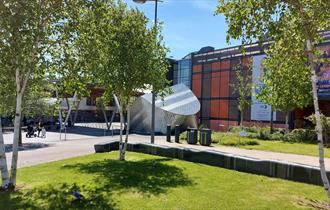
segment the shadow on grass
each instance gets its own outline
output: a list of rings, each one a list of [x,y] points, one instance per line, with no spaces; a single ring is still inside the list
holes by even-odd
[[[84,173],[96,174],[99,175],[96,181],[99,185],[103,185],[105,189],[111,189],[123,192],[130,190],[148,195],[152,194],[155,195],[163,193],[166,193],[169,188],[192,185],[193,183],[183,172],[183,170],[175,166],[174,166],[163,163],[172,159],[160,158],[158,159],[153,159],[133,161],[123,161],[106,159],[101,161],[96,161],[85,164],[67,165],[62,167],[65,169],[72,169]]]
[[[21,209],[42,210],[47,209],[51,210],[56,209],[62,210],[73,209],[83,209],[106,210],[113,210],[117,209],[116,204],[112,201],[111,196],[112,198],[111,192],[105,190],[101,188],[94,188],[83,186],[80,187],[74,184],[70,185],[66,184],[62,184],[55,186],[51,185],[47,185],[42,187],[31,190],[23,190],[10,193],[0,193],[0,200],[1,208],[8,210],[15,209]],[[76,198],[72,194],[72,189],[76,189],[84,195],[84,199],[79,201],[74,199]]]
[[[44,185],[31,189],[24,188],[12,193],[0,193],[0,209],[4,209],[9,210],[13,209],[50,210],[84,209],[103,210],[113,210],[118,209],[117,205],[113,198],[113,194],[128,192],[135,192],[143,194],[145,196],[156,195],[167,192],[171,188],[193,185],[193,182],[184,174],[183,170],[173,165],[167,164],[166,161],[172,160],[165,158],[156,158],[152,159],[146,159],[135,161],[121,161],[108,159],[79,164],[63,165],[58,172],[59,173],[64,170],[68,170],[73,174],[82,174],[94,177],[93,182],[84,182],[74,183],[75,180],[64,180],[60,183],[55,183]],[[80,201],[76,201],[72,193],[73,189],[76,189],[86,198]],[[49,177],[50,181],[53,178]]]

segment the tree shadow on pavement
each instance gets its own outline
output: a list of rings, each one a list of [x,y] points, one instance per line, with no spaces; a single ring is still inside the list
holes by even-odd
[[[167,192],[168,189],[180,186],[189,186],[194,184],[184,173],[183,170],[175,166],[163,163],[172,159],[164,158],[156,159],[152,159],[135,161],[127,161],[111,160],[107,159],[102,161],[96,161],[85,164],[67,165],[63,166],[64,169],[73,169],[85,173],[98,174],[96,183],[103,185],[105,189],[111,189],[123,192],[130,190],[147,195],[155,195]]]
[[[68,128],[66,132],[72,134],[76,134],[90,136],[99,137],[106,136],[119,135],[120,131],[119,129],[108,130],[103,128],[84,127],[81,126],[74,126],[76,127],[72,127]]]
[[[43,148],[51,146],[51,144],[41,143],[23,143],[22,146],[19,146],[19,151],[31,150]],[[11,144],[5,144],[5,152],[7,153],[12,152],[13,148],[13,145]]]

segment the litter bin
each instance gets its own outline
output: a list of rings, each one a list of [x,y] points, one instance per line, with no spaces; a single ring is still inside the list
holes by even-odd
[[[197,144],[198,140],[198,130],[195,128],[189,128],[187,131],[187,143],[190,144]]]
[[[202,128],[200,131],[200,144],[204,146],[210,146],[211,144],[211,131],[212,133],[211,129]]]

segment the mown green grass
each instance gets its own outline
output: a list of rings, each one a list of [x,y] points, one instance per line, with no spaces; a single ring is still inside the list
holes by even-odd
[[[305,155],[314,156],[318,156],[318,145],[314,144],[300,143],[294,143],[283,141],[277,140],[279,141],[273,140],[261,140],[253,138],[239,137],[238,134],[227,132],[229,133],[225,133],[216,132],[212,134],[213,145],[233,146],[242,148],[259,150],[270,151],[283,153],[287,153]],[[330,158],[330,149],[325,147],[325,156]]]
[[[249,209],[308,209],[308,206],[299,204],[302,202],[306,203],[310,200],[326,201],[326,195],[323,189],[317,186],[243,173],[211,166],[166,158],[128,152],[127,161],[121,162],[117,160],[118,153],[97,154],[39,165],[18,170],[18,181],[19,191],[11,194],[7,193],[0,193],[0,209],[41,209],[96,209],[169,210]],[[84,201],[76,202],[71,194],[72,188],[77,188],[85,197]]]

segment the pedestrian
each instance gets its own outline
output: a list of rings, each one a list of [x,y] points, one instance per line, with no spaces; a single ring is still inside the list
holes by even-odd
[[[41,133],[42,133],[41,136],[42,138],[46,138],[46,131],[45,127],[43,127]]]
[[[38,132],[38,137],[40,137],[40,133],[44,127],[44,125],[42,121],[43,120],[39,120],[37,128]]]

